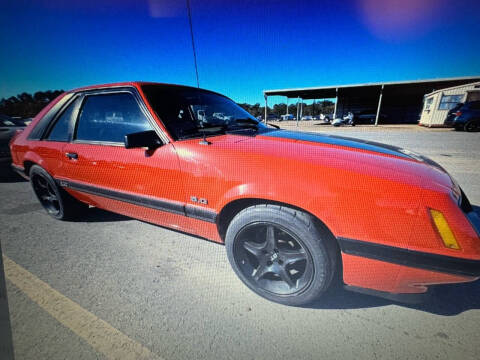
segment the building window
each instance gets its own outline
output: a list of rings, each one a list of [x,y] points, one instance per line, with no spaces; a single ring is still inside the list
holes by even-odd
[[[461,95],[443,95],[440,102],[438,109],[441,110],[449,110],[456,106],[456,105],[461,102],[464,96],[463,94]]]
[[[429,97],[431,98],[427,98],[425,101],[424,111],[430,111],[431,106],[433,101],[433,97]]]

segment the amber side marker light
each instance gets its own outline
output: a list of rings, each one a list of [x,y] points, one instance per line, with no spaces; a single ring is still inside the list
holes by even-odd
[[[446,248],[458,250],[461,248],[460,247],[453,233],[444,216],[439,210],[429,209],[433,222]]]

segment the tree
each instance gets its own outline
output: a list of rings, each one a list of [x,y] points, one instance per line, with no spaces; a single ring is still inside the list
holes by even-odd
[[[38,91],[32,96],[31,94],[24,92],[15,96],[10,97],[6,99],[2,98],[0,101],[0,112],[10,116],[25,118],[33,117],[50,102],[63,92],[63,90],[49,90],[44,92]]]

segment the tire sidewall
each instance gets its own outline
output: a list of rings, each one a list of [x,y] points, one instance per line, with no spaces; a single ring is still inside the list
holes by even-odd
[[[54,180],[48,173],[48,172],[38,165],[34,165],[30,170],[29,175],[32,188],[35,195],[46,211],[48,215],[49,215],[56,219],[63,219],[65,214],[64,211],[64,199],[59,189]],[[50,185],[54,191],[57,197],[59,205],[59,212],[56,214],[49,212],[43,205],[34,188],[33,183],[33,177],[39,176],[45,179]]]
[[[475,120],[469,120],[464,126],[464,130],[468,132],[474,132],[478,131],[479,126],[480,125],[476,124]],[[470,125],[473,125],[473,129],[469,129]]]
[[[242,282],[253,291],[259,295],[269,300],[286,305],[295,306],[304,305],[311,302],[319,297],[322,293],[326,291],[332,279],[334,271],[333,261],[322,239],[322,235],[316,228],[312,222],[310,228],[305,221],[299,217],[293,216],[291,212],[282,211],[281,207],[259,206],[255,206],[244,210],[235,216],[228,228],[225,239],[228,259],[235,272]],[[303,247],[310,253],[311,258],[311,262],[314,266],[313,277],[309,285],[297,293],[289,295],[277,295],[255,286],[249,281],[239,268],[234,257],[234,246],[237,234],[245,227],[258,222],[267,222],[285,229],[289,232],[294,234]],[[309,215],[305,219],[309,220]]]

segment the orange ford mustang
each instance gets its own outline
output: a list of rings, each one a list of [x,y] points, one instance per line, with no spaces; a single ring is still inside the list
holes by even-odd
[[[183,86],[149,83],[122,83],[82,88],[64,93],[45,108],[24,131],[16,135],[10,144],[14,169],[30,179],[35,194],[50,216],[62,220],[81,216],[91,205],[226,244],[228,258],[236,274],[251,290],[270,300],[289,305],[301,305],[312,301],[324,293],[334,280],[342,281],[347,289],[403,301],[418,300],[420,294],[427,293],[427,285],[473,281],[480,277],[480,221],[458,184],[436,163],[420,155],[392,146],[329,135],[286,131],[259,122],[229,99],[214,92]]]

